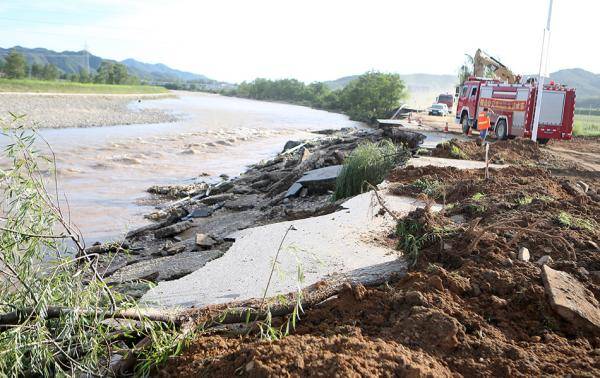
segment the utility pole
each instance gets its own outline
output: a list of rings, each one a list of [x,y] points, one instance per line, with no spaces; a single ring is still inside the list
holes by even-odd
[[[89,58],[88,47],[87,42],[85,42],[84,47],[85,60],[87,75],[90,75]]]
[[[550,32],[551,20],[553,5],[553,0],[549,0],[549,5],[547,23],[543,35],[538,81],[537,96],[536,105],[532,127],[532,140],[537,142],[537,136],[542,103],[544,80],[547,75],[547,68],[550,39]]]

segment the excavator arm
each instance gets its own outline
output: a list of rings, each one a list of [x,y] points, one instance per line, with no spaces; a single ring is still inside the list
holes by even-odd
[[[503,64],[501,62],[485,53],[479,48],[476,52],[473,62],[474,68],[474,76],[479,77],[484,77],[486,68],[489,68],[497,79],[513,84],[518,82],[521,79],[516,75]]]

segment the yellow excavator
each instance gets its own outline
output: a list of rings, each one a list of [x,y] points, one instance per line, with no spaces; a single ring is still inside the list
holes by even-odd
[[[473,73],[475,77],[484,77],[487,69],[488,69],[492,72],[496,79],[512,84],[518,83],[520,81],[521,77],[515,74],[503,64],[495,58],[488,55],[480,49],[478,49],[473,60]]]

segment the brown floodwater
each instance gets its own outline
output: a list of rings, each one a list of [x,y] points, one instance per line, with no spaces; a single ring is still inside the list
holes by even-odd
[[[178,98],[141,101],[129,105],[140,112],[147,108],[161,109],[176,114],[180,120],[173,123],[81,128],[41,129],[41,133],[51,146],[57,158],[57,168],[60,191],[68,200],[72,221],[82,230],[87,242],[114,240],[121,238],[129,230],[147,223],[143,216],[152,210],[146,189],[153,185],[189,183],[205,180],[217,180],[220,174],[236,176],[245,170],[248,165],[273,156],[280,151],[287,140],[314,136],[310,131],[348,127],[361,127],[360,123],[353,122],[343,115],[298,106],[249,100],[197,93],[178,93]]]

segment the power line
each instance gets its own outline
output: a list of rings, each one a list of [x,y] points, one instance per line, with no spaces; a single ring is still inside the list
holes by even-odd
[[[43,24],[61,26],[84,27],[89,28],[95,28],[109,30],[120,31],[124,31],[129,30],[131,31],[148,32],[152,29],[131,28],[116,28],[112,26],[95,25],[59,22],[20,19],[8,17],[0,16],[0,20],[4,20],[8,21],[28,23]]]

